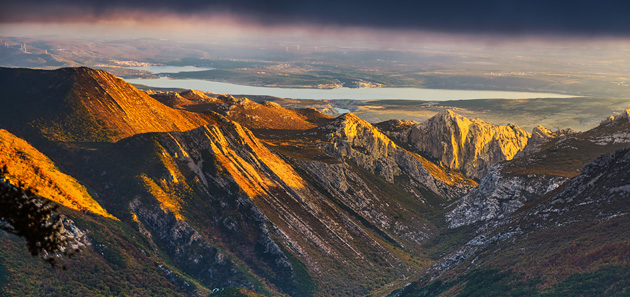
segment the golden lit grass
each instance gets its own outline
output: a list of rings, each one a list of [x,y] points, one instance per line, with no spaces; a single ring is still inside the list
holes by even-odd
[[[55,92],[60,93],[48,98],[48,94],[34,94],[30,104],[39,106],[39,113],[29,124],[35,126],[47,138],[54,141],[75,142],[115,142],[119,140],[136,134],[154,132],[187,131],[209,123],[215,123],[212,117],[204,114],[174,109],[160,102],[122,80],[106,72],[87,68],[72,68],[70,73],[63,73],[70,78],[59,83],[60,87],[54,87],[49,93]],[[44,78],[54,72],[41,72],[38,76]],[[29,106],[18,106],[18,110],[28,110]],[[24,121],[24,116],[19,118]],[[34,114],[30,113],[26,118]]]
[[[269,170],[283,182],[291,188],[299,189],[304,187],[304,183],[301,177],[294,171],[292,167],[267,149],[250,131],[233,122],[234,133],[238,134],[239,145],[246,150],[249,156],[235,151],[224,136],[220,129],[214,126],[210,126],[206,132],[213,136],[210,137],[216,140],[211,147],[213,151],[220,169],[224,170],[227,174],[231,175],[245,193],[252,198],[265,193],[265,188],[275,187],[276,183],[260,170]],[[250,159],[249,161],[242,158]]]
[[[59,171],[51,160],[33,147],[25,141],[17,137],[4,129],[0,129],[0,166],[6,165],[8,172],[7,178],[14,184],[22,183],[24,187],[32,188],[35,193],[39,195],[69,208],[80,211],[88,211],[106,217],[115,219],[92,198],[84,187],[74,178]]]
[[[181,203],[177,200],[177,196],[171,195],[165,191],[151,179],[145,175],[140,175],[143,183],[151,195],[156,198],[160,202],[160,206],[163,210],[168,211],[174,214],[177,219],[182,220],[183,218],[181,214]]]
[[[241,124],[251,129],[271,129],[294,130],[304,130],[313,128],[318,126],[310,120],[320,120],[317,116],[304,111],[299,111],[283,108],[279,104],[269,102],[258,103],[245,99],[233,106],[230,110],[228,118]]]

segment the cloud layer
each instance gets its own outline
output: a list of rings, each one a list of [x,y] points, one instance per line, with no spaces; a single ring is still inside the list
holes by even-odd
[[[587,0],[467,0],[403,1],[399,0],[385,1],[330,0],[308,1],[273,0],[177,0],[54,0],[46,1],[25,0],[0,4],[0,23],[30,22],[67,22],[105,20],[115,18],[133,17],[141,14],[152,15],[168,14],[184,18],[202,18],[206,16],[226,15],[235,16],[255,23],[273,25],[295,25],[354,26],[374,28],[418,30],[458,33],[560,35],[588,36],[592,35],[625,36],[630,35],[630,21],[626,21],[630,2],[606,0],[593,1]]]

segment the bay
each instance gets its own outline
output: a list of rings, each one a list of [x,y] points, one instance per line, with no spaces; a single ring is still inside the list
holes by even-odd
[[[125,79],[130,83],[159,88],[169,88],[192,89],[208,92],[236,95],[260,95],[298,99],[359,99],[363,100],[376,99],[394,99],[440,101],[451,100],[482,99],[519,99],[542,98],[565,98],[576,97],[571,95],[547,93],[480,90],[459,90],[437,89],[407,88],[350,88],[322,89],[300,88],[262,87],[240,85],[229,83],[195,79],[174,79],[165,77],[154,79]]]

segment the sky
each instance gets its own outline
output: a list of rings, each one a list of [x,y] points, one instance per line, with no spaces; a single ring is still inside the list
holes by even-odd
[[[456,0],[412,1],[394,0],[386,1],[330,0],[308,1],[273,0],[56,0],[0,1],[0,27],[5,28],[24,28],[33,24],[63,28],[88,24],[98,24],[129,31],[129,27],[145,33],[186,31],[196,24],[202,24],[208,28],[225,29],[240,27],[249,30],[257,28],[264,30],[287,30],[291,28],[306,28],[311,32],[328,31],[332,28],[349,28],[409,32],[427,32],[466,35],[531,36],[582,38],[602,37],[623,38],[630,36],[630,23],[627,16],[630,6],[630,1],[592,0]]]

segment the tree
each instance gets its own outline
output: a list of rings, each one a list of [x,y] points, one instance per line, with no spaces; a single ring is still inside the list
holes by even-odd
[[[58,264],[54,255],[61,255],[70,256],[79,250],[71,248],[75,238],[64,227],[63,216],[56,213],[58,206],[51,201],[35,195],[31,189],[25,188],[23,184],[13,185],[7,178],[7,169],[5,164],[0,170],[0,230],[26,238],[28,250],[33,256],[40,257],[54,267]]]

